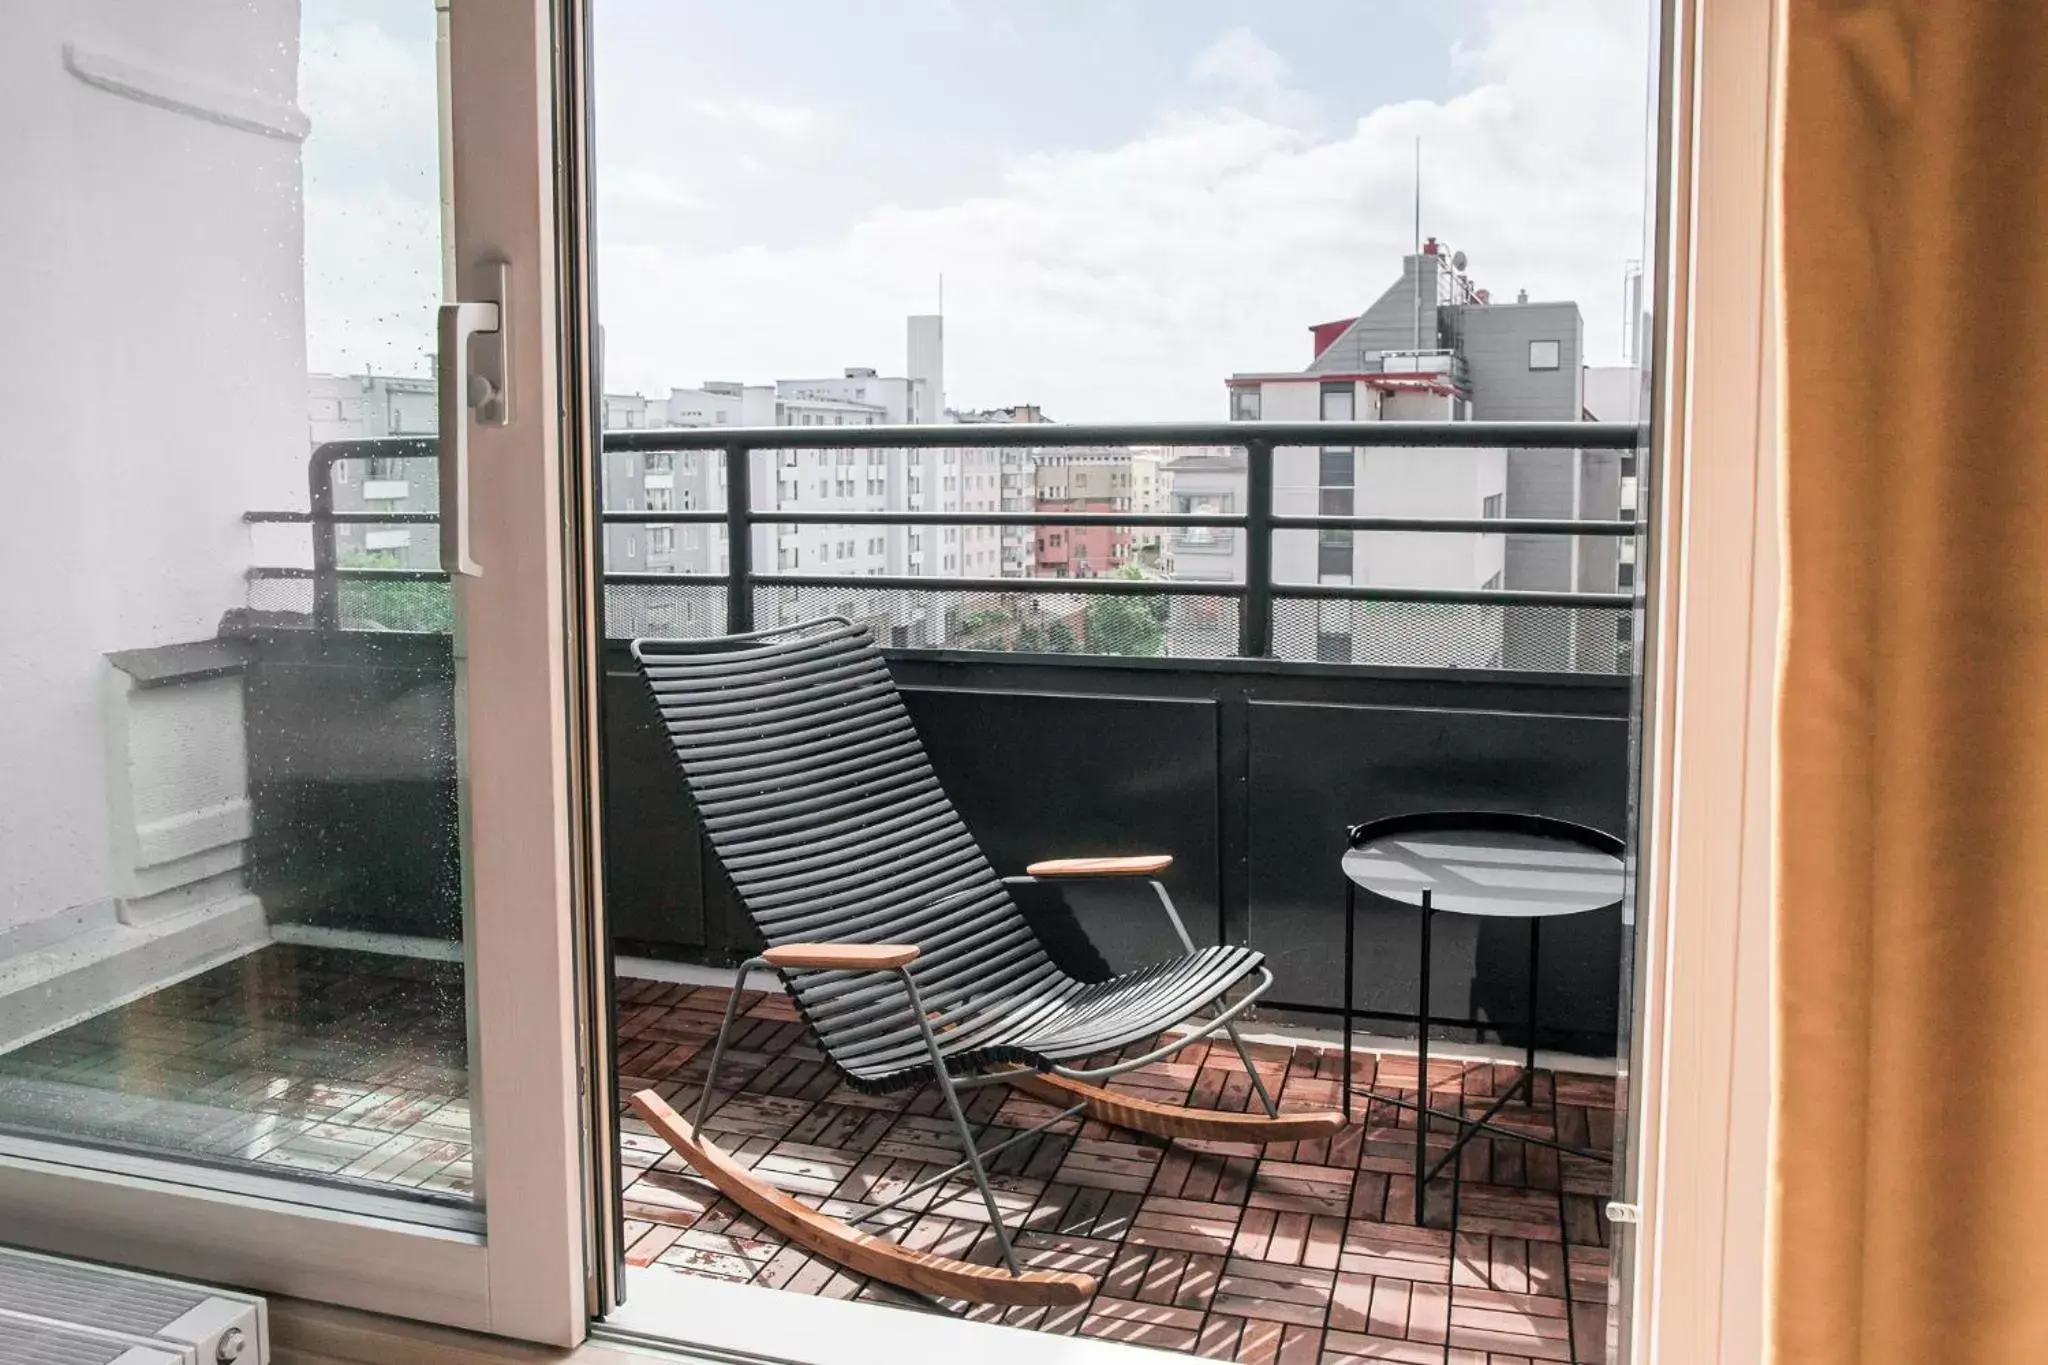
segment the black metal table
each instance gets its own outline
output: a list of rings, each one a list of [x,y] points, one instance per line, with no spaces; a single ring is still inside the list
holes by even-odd
[[[1422,1224],[1428,1182],[1455,1160],[1467,1142],[1482,1131],[1610,1163],[1613,1154],[1572,1147],[1492,1122],[1506,1103],[1525,1088],[1533,1103],[1540,930],[1544,918],[1617,908],[1623,892],[1622,843],[1603,831],[1559,820],[1507,812],[1440,812],[1398,816],[1352,827],[1342,865],[1346,887],[1344,946],[1344,1112],[1351,1117],[1354,1017],[1408,1018],[1355,1009],[1354,927],[1362,889],[1367,899],[1420,910],[1417,1088],[1416,1108],[1415,1223]],[[1478,1019],[1436,1019],[1430,1009],[1432,923],[1440,912],[1528,921],[1529,977],[1525,1059],[1521,1073],[1477,1119],[1431,1107],[1427,1078],[1429,1030],[1432,1024],[1479,1026]],[[1431,1124],[1437,1117],[1453,1121],[1459,1130],[1449,1150],[1430,1165],[1426,1146]]]

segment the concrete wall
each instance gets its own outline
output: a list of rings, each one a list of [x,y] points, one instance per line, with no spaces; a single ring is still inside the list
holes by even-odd
[[[1583,411],[1583,324],[1576,303],[1471,305],[1452,310],[1451,328],[1466,359],[1472,392],[1472,419],[1488,421],[1578,421]],[[1519,518],[1563,518],[1575,516],[1577,457],[1572,451],[1512,451],[1507,458],[1506,515]],[[1575,584],[1571,541],[1558,538],[1510,537],[1506,549],[1506,587],[1567,590]],[[1552,371],[1530,369],[1530,343],[1539,341],[1558,342],[1558,367]]]
[[[110,813],[122,802],[111,737],[129,729],[127,690],[114,684],[107,654],[210,638],[227,610],[244,604],[250,537],[240,517],[247,508],[303,504],[306,435],[297,5],[236,0],[164,0],[146,5],[100,2],[10,7],[0,63],[0,237],[9,265],[7,325],[0,329],[0,471],[17,514],[0,548],[11,590],[0,612],[10,655],[0,689],[0,934],[49,917],[81,924],[120,896],[122,875]],[[232,682],[174,710],[191,745],[224,744],[240,713]],[[101,71],[111,64],[189,94],[189,108],[167,108],[90,84],[70,67]],[[171,817],[172,791],[154,791],[145,821]],[[190,801],[218,804],[237,792],[193,789]],[[192,728],[194,706],[217,722]]]
[[[1316,374],[1375,372],[1380,368],[1376,355],[1388,351],[1429,350],[1439,348],[1439,309],[1440,281],[1445,262],[1437,255],[1411,255],[1404,258],[1402,276],[1363,313],[1357,322],[1308,367]]]

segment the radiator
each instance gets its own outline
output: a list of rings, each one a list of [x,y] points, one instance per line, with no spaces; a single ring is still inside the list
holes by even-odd
[[[0,1365],[269,1365],[268,1316],[263,1299],[185,1282],[0,1247]]]

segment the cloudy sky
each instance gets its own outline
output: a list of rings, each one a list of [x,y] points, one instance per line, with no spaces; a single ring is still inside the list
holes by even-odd
[[[595,0],[600,280],[610,390],[655,393],[713,378],[762,382],[862,365],[901,372],[905,314],[937,310],[944,276],[949,401],[960,407],[1036,402],[1062,420],[1222,417],[1224,375],[1305,364],[1308,324],[1357,312],[1394,279],[1414,233],[1415,145],[1422,144],[1422,230],[1468,252],[1477,282],[1499,296],[1578,300],[1595,364],[1621,356],[1623,273],[1643,253],[1650,0],[914,0],[853,4],[822,0]],[[431,15],[424,0],[308,0],[301,95],[316,129],[306,148],[310,360],[315,368],[420,370],[435,263]]]

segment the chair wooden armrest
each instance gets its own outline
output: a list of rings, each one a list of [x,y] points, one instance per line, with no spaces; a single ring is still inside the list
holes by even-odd
[[[917,946],[904,944],[832,943],[795,943],[769,948],[761,956],[767,963],[778,968],[861,971],[887,970],[904,967],[919,957],[921,951]]]
[[[1172,865],[1172,855],[1157,854],[1113,857],[1086,857],[1046,860],[1027,865],[1026,874],[1034,878],[1055,879],[1157,875]]]

